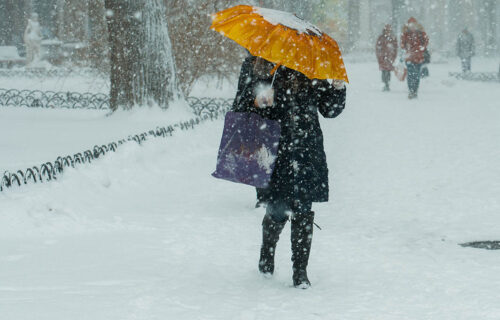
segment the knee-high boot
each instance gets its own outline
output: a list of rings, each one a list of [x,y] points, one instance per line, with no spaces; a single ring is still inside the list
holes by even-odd
[[[259,266],[259,271],[264,274],[272,275],[274,271],[274,259],[276,246],[279,239],[279,236],[283,229],[286,223],[286,220],[282,222],[275,222],[269,214],[266,214],[262,222],[263,238],[260,255]]]
[[[309,213],[294,214],[291,221],[291,233],[292,251],[293,273],[293,283],[295,287],[305,289],[311,286],[310,282],[307,275],[307,268],[311,247],[313,231],[314,216],[314,212],[307,212]]]

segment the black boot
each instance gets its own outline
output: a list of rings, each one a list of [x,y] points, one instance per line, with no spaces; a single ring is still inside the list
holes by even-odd
[[[384,87],[383,90],[385,92],[390,91],[389,83],[387,82],[386,82]]]
[[[269,214],[266,214],[262,222],[263,238],[261,249],[259,264],[259,271],[265,275],[272,275],[274,271],[274,259],[276,246],[279,239],[279,236],[283,229],[285,225],[287,220],[280,222],[275,222]]]
[[[307,276],[307,268],[311,247],[313,231],[314,212],[311,212],[303,214],[294,214],[291,221],[291,233],[292,251],[293,273],[293,283],[295,287],[305,289],[309,288],[311,284]]]

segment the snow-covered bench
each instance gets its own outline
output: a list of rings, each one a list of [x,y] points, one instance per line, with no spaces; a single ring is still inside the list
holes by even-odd
[[[15,65],[23,64],[25,63],[25,59],[19,56],[17,49],[15,46],[0,46],[0,67],[5,68],[10,68]]]

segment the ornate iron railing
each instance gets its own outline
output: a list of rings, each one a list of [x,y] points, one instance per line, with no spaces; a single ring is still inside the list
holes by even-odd
[[[109,78],[109,74],[90,68],[79,68],[75,69],[63,68],[53,68],[49,69],[37,68],[17,68],[12,69],[0,69],[0,77],[6,77],[10,78],[14,77],[35,78],[43,78],[62,77],[75,76],[96,77]]]
[[[458,79],[465,80],[473,81],[492,82],[500,82],[500,71],[499,73],[491,72],[474,72],[464,73],[454,72],[450,72],[449,75]]]
[[[3,106],[28,107],[35,108],[56,108],[79,109],[109,109],[109,96],[105,94],[84,93],[70,92],[57,92],[33,90],[0,89],[0,105]]]
[[[84,109],[105,110],[110,108],[109,95],[100,93],[97,94],[93,93],[62,92],[32,90],[0,89],[0,106],[30,107],[33,108],[55,108],[78,109]],[[209,114],[223,107],[229,108],[232,103],[232,99],[210,98],[188,97],[186,100],[193,110],[195,115]]]
[[[228,110],[232,107],[233,99],[215,98],[208,98],[188,97],[186,100],[192,109],[194,114],[198,116],[207,115],[211,114],[216,113],[220,110]]]

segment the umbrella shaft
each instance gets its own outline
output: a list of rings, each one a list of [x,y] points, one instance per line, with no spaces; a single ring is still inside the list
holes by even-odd
[[[277,69],[274,73],[273,78],[271,83],[271,87],[272,89],[276,76],[276,75],[278,71]]]

